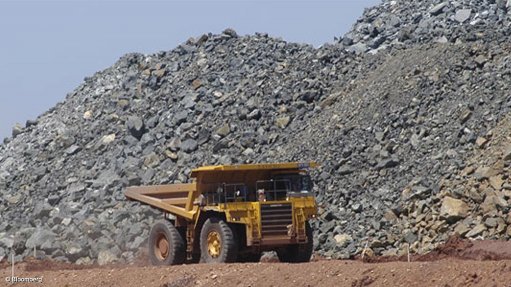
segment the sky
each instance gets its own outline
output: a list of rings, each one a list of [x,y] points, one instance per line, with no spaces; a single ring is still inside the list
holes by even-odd
[[[219,33],[227,28],[232,28],[241,35],[263,32],[290,42],[308,43],[317,46],[330,42],[347,32],[366,7],[377,5],[381,0],[282,0],[272,1],[268,0],[180,1],[130,1],[112,0],[102,1],[68,0],[52,1],[0,0],[0,97],[0,140],[11,135],[12,127],[17,123],[25,124],[26,120],[33,119],[55,105],[82,82],[84,78],[110,66],[126,53],[138,52],[147,54],[171,50],[191,37],[196,37],[208,32]]]

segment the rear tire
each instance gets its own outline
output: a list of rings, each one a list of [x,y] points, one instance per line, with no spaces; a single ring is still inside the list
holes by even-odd
[[[279,250],[277,250],[277,254],[281,262],[296,263],[309,262],[311,258],[313,251],[313,231],[308,221],[305,224],[306,234],[308,241],[304,244],[296,244],[288,246]]]
[[[178,230],[168,221],[162,221],[156,223],[151,230],[149,238],[149,256],[150,260],[153,265],[171,265],[182,264],[185,262],[186,256],[185,242]]]
[[[238,245],[236,239],[235,233],[231,227],[223,220],[216,218],[208,218],[205,222],[201,230],[200,239],[201,262],[206,263],[230,263],[236,261],[238,252]]]

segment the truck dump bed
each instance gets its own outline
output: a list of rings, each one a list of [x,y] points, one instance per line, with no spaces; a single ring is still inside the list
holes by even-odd
[[[195,181],[194,183],[164,185],[148,186],[132,187],[128,187],[125,193],[125,196],[131,199],[139,201],[163,210],[183,217],[192,220],[197,212],[197,207],[192,205],[195,198],[194,194],[197,190]]]

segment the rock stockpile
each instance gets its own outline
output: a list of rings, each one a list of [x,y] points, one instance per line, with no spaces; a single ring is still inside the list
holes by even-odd
[[[507,0],[482,0],[478,1],[470,0],[446,1],[438,0],[412,1],[384,0],[380,5],[366,9],[365,13],[354,25],[351,31],[337,41],[347,49],[359,53],[369,52],[373,53],[385,48],[392,47],[408,48],[418,44],[434,42],[441,43],[454,43],[471,42],[477,40],[505,42],[505,38],[498,36],[504,33],[509,35],[509,29],[511,9],[511,2]]]
[[[415,228],[422,231],[426,234],[432,235],[448,231],[454,232],[463,237],[474,239],[502,239],[509,240],[511,236],[511,218],[510,214],[511,190],[511,179],[509,175],[511,163],[511,123],[508,115],[494,128],[483,134],[476,139],[473,154],[465,163],[464,168],[440,181],[440,192],[434,196],[421,200],[413,200],[410,206],[411,213],[408,220],[415,223]],[[419,244],[428,244],[432,237],[425,237]]]
[[[54,258],[81,263],[97,262],[106,263],[116,260],[131,260],[147,238],[149,229],[155,217],[162,217],[159,212],[125,199],[123,193],[126,186],[186,182],[192,168],[202,165],[273,161],[276,150],[285,146],[286,135],[309,119],[317,108],[317,104],[329,94],[330,82],[343,82],[345,76],[336,72],[353,58],[332,47],[316,50],[310,46],[288,43],[260,34],[242,38],[230,29],[219,35],[206,35],[190,40],[171,51],[152,55],[130,54],[123,57],[113,66],[88,78],[61,103],[24,127],[17,126],[13,131],[13,138],[0,147],[0,257],[12,248],[20,255],[31,254],[33,247]]]
[[[449,216],[445,217],[437,202],[442,201],[446,182],[452,180],[470,164],[468,160],[490,140],[490,131],[502,121],[510,111],[511,99],[506,83],[511,75],[509,48],[474,44],[427,44],[418,47],[367,57],[360,64],[360,75],[354,82],[320,103],[326,107],[308,122],[296,136],[290,137],[289,142],[302,142],[290,146],[281,154],[291,154],[318,159],[323,165],[317,177],[321,183],[319,199],[325,203],[321,222],[318,226],[320,247],[327,250],[326,255],[346,257],[361,252],[365,242],[378,254],[397,254],[411,244],[413,252],[424,252],[447,239],[456,226]],[[474,211],[462,203],[451,201],[467,214]],[[487,59],[481,66],[474,61],[479,57]],[[468,228],[482,221],[474,220]],[[505,169],[501,168],[499,174],[505,174]],[[480,167],[472,163],[472,168]]]
[[[131,261],[144,244],[151,225],[160,213],[138,203],[126,201],[123,195],[124,187],[132,185],[186,182],[192,167],[209,164],[317,160],[322,166],[314,172],[321,216],[315,222],[315,249],[319,254],[334,258],[347,258],[361,253],[367,243],[366,253],[399,254],[408,245],[414,252],[427,251],[456,231],[468,237],[480,236],[508,238],[506,161],[482,163],[486,149],[497,144],[495,128],[506,125],[505,117],[511,108],[511,99],[507,85],[511,79],[511,59],[509,55],[506,2],[450,1],[433,14],[430,10],[443,1],[384,1],[381,5],[368,10],[342,40],[319,48],[287,42],[261,34],[240,37],[230,28],[218,35],[209,34],[190,40],[172,50],[151,55],[127,54],[111,67],[88,78],[61,103],[39,117],[13,129],[13,136],[0,146],[0,258],[12,249],[21,257],[29,255],[35,246],[41,255],[78,263]],[[354,53],[351,47],[369,43],[375,37],[366,35],[367,23],[375,26],[381,22],[377,35],[387,35],[379,45]],[[427,38],[416,28],[407,39],[397,37],[393,31],[420,24],[422,19],[431,19],[421,27],[432,31]],[[392,16],[398,17],[399,24],[388,24]],[[440,27],[444,29],[442,35],[432,32]],[[506,137],[497,142],[504,147]],[[494,172],[496,162],[502,167]],[[448,41],[437,41],[443,35]]]

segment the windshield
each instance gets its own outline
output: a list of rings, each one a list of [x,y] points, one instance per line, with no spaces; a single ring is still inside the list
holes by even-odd
[[[295,192],[308,192],[312,191],[313,185],[313,184],[309,175],[291,174],[287,174],[283,175],[279,175],[275,177],[275,179],[280,180],[284,180],[289,181],[290,185],[289,190]]]
[[[313,183],[309,175],[302,175],[301,177],[300,175],[301,183],[301,190],[299,191],[306,191],[311,192],[313,188]]]

